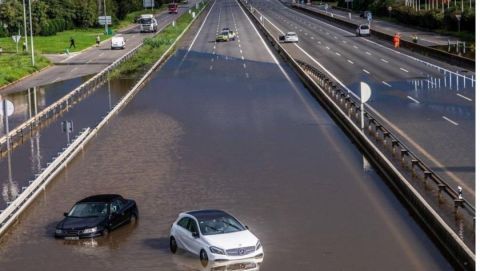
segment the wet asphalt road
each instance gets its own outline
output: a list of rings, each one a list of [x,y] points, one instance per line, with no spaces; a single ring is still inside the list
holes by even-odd
[[[465,198],[475,205],[475,84],[471,81],[472,72],[464,72],[457,67],[418,55],[406,50],[391,50],[391,44],[373,37],[357,38],[352,30],[347,31],[339,27],[288,8],[277,0],[268,0],[262,1],[254,0],[249,2],[267,17],[265,25],[276,34],[289,31],[297,32],[300,40],[298,44],[305,52],[300,51],[296,45],[290,44],[284,45],[294,57],[317,67],[317,63],[321,64],[353,93],[360,95],[359,82],[363,81],[369,84],[372,90],[372,96],[368,103],[376,118],[387,127],[434,171],[444,178],[453,187],[462,186]],[[412,59],[411,56],[427,61],[438,66],[467,76],[457,78],[455,73],[445,73],[441,70]]]
[[[361,154],[312,97],[285,63],[277,64],[236,2],[232,0],[217,0],[191,50],[186,54],[195,33],[191,33],[179,50],[154,76],[136,97],[95,139],[85,150],[47,189],[36,201],[2,243],[0,249],[0,265],[3,270],[50,270],[62,268],[75,270],[203,270],[196,257],[183,253],[172,255],[168,250],[168,233],[171,223],[181,211],[204,208],[219,208],[229,211],[247,224],[262,241],[266,254],[260,270],[451,270],[450,265],[378,176],[365,162]],[[119,193],[138,202],[140,219],[137,225],[130,225],[111,233],[108,239],[89,240],[84,242],[66,242],[52,238],[55,224],[74,202],[93,193]],[[237,41],[214,43],[216,31],[227,26],[239,33]]]

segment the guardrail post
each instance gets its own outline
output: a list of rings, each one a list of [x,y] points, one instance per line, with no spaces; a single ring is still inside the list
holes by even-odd
[[[426,184],[428,179],[431,178],[432,174],[432,172],[428,171],[424,171],[424,184]]]
[[[402,163],[404,160],[404,158],[407,154],[408,156],[408,150],[404,149],[401,149],[400,151]]]
[[[395,139],[392,139],[391,142],[392,152],[394,155],[396,151],[396,147],[399,146],[399,141]]]
[[[384,131],[383,134],[383,142],[385,146],[387,142],[387,138],[391,137],[390,136],[390,132],[386,131]]]
[[[412,176],[415,176],[416,174],[415,167],[418,166],[419,166],[419,160],[415,159],[412,158],[411,160],[411,164]]]

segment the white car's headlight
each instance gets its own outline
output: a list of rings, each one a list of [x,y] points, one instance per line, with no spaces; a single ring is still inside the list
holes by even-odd
[[[97,231],[97,227],[95,227],[91,228],[85,229],[81,232],[86,234],[90,233],[93,233]]]
[[[213,246],[212,246],[208,249],[210,249],[211,253],[223,255],[225,255],[225,251],[223,249]]]
[[[57,234],[62,234],[63,232],[63,230],[61,229],[56,229],[55,232]]]
[[[256,245],[256,250],[260,249],[262,246],[260,241],[258,241]]]

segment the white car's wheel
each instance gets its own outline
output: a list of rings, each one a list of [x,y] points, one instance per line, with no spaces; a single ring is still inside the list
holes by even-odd
[[[203,249],[200,252],[200,260],[203,265],[204,263],[204,266],[209,263],[207,262],[209,261],[207,252]]]
[[[176,240],[172,235],[170,238],[170,249],[173,254],[175,254],[178,248],[176,241]]]

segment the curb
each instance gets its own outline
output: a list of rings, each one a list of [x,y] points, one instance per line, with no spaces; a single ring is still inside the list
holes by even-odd
[[[0,86],[0,92],[1,92],[8,87],[13,85],[25,79],[43,71],[55,65],[51,63],[50,64],[43,68],[39,70],[29,74],[25,75],[25,76],[14,81],[2,86]]]

